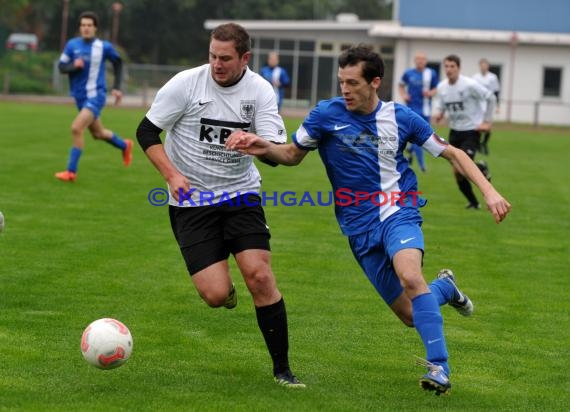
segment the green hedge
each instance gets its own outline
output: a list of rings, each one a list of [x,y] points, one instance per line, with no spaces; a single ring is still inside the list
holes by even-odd
[[[4,93],[17,94],[51,94],[54,92],[52,83],[53,63],[59,55],[55,52],[35,52],[9,51],[4,54],[0,60],[0,82],[2,82],[2,90]]]

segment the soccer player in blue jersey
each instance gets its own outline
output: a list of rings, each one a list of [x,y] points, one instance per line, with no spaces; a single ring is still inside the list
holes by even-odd
[[[285,89],[290,83],[289,75],[284,67],[279,66],[279,57],[278,53],[274,51],[269,53],[267,60],[267,64],[261,68],[260,75],[271,83],[277,97],[278,109],[281,110],[285,94]]]
[[[417,178],[403,156],[406,144],[414,142],[435,156],[441,156],[460,169],[482,192],[489,208],[497,223],[501,222],[510,211],[511,205],[494,188],[464,152],[450,145],[437,135],[426,121],[406,106],[391,102],[380,101],[377,94],[384,72],[383,59],[368,46],[361,45],[349,48],[340,55],[338,77],[342,96],[319,102],[306,118],[293,136],[293,143],[282,145],[273,144],[253,134],[242,131],[234,132],[225,144],[229,148],[285,165],[298,165],[310,150],[317,149],[323,162],[335,194],[342,190],[343,202],[336,201],[335,213],[342,232],[348,236],[351,250],[370,281],[381,296],[403,323],[416,328],[425,346],[427,373],[420,378],[421,386],[438,394],[447,393],[450,389],[448,357],[440,306],[447,303],[457,309],[460,314],[468,317],[474,310],[470,299],[458,289],[453,273],[447,269],[440,271],[438,278],[428,285],[424,279],[422,268],[424,241],[421,229],[422,219],[418,209],[426,202],[417,196]],[[351,196],[351,202],[346,201],[347,196]]]
[[[122,151],[124,165],[129,166],[132,160],[132,141],[128,139],[122,139],[112,131],[105,128],[100,118],[100,114],[106,102],[105,63],[107,59],[112,63],[114,71],[114,82],[111,92],[115,99],[115,105],[120,104],[122,97],[121,87],[122,73],[122,59],[110,42],[96,38],[98,23],[97,15],[92,12],[85,12],[80,15],[79,22],[79,28],[80,36],[68,41],[59,59],[59,71],[69,75],[70,93],[74,98],[79,112],[71,124],[72,145],[66,170],[55,174],[56,178],[63,181],[72,182],[76,180],[78,163],[84,148],[84,133],[87,128],[95,139],[102,139]]]
[[[427,56],[422,52],[417,52],[414,58],[415,67],[407,69],[402,76],[399,85],[399,92],[401,97],[411,109],[422,117],[429,123],[431,115],[431,99],[436,93],[438,81],[438,76],[435,71],[427,66]],[[411,143],[408,149],[410,156],[409,160],[411,164],[414,154],[418,161],[419,166],[422,171],[426,170],[423,151],[418,145]]]

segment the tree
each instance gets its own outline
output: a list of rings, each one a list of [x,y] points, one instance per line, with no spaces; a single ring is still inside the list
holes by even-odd
[[[287,1],[263,0],[172,0],[165,1],[148,0],[122,0],[123,9],[120,15],[121,22],[117,41],[128,53],[132,61],[145,63],[194,65],[207,60],[207,49],[209,34],[203,27],[205,19],[247,20],[264,19],[285,20],[308,20],[333,19],[336,14],[343,12],[353,13],[365,20],[390,18],[392,0],[291,0]],[[39,35],[41,47],[46,50],[59,50],[61,33],[63,0],[0,0],[1,15],[0,23],[11,31],[18,30],[33,32]],[[69,4],[69,14],[66,37],[69,38],[77,34],[78,18],[81,12],[91,10],[99,15],[100,20],[98,33],[99,37],[110,40],[113,17],[112,5],[116,0],[71,0]]]

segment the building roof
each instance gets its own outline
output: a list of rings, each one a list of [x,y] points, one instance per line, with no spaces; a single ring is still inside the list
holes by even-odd
[[[384,20],[360,20],[355,16],[351,18],[351,15],[339,15],[336,20],[238,20],[234,21],[249,30],[273,32],[278,31],[290,31],[298,33],[305,31],[313,32],[317,31],[366,31],[370,37],[379,37],[399,39],[414,39],[460,41],[467,42],[509,43],[515,41],[519,44],[554,45],[566,46],[570,44],[570,34],[529,32],[518,32],[498,30],[482,30],[402,26],[398,21]],[[206,20],[203,26],[207,29],[212,29],[223,23],[231,22],[230,20]]]
[[[241,25],[248,30],[255,30],[280,31],[287,30],[296,31],[337,30],[341,31],[368,30],[373,26],[378,23],[378,20],[358,20],[358,18],[350,18],[349,15],[339,15],[336,20],[205,20],[204,27],[209,30],[213,29],[219,25],[224,23],[233,22]],[[387,24],[392,24],[392,21],[386,21]]]
[[[368,33],[371,37],[382,37],[402,39],[448,40],[453,41],[476,42],[503,43],[509,43],[515,41],[519,44],[558,45],[570,45],[570,34],[553,33],[519,32],[495,30],[484,30],[462,29],[440,28],[418,27],[402,26],[397,23],[391,22],[388,25],[383,22],[377,22],[370,29]]]

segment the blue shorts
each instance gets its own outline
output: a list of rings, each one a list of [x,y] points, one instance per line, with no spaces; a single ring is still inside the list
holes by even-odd
[[[99,118],[101,112],[106,103],[106,95],[97,95],[96,97],[90,98],[75,98],[77,108],[80,111],[85,108],[91,111],[94,115],[95,119]]]
[[[399,297],[403,289],[391,263],[395,254],[402,249],[411,248],[420,249],[423,253],[424,247],[424,240],[421,225],[423,220],[418,209],[412,208],[402,208],[375,228],[369,231],[357,235],[349,236],[349,241],[352,252],[368,278],[385,302],[390,305]]]

